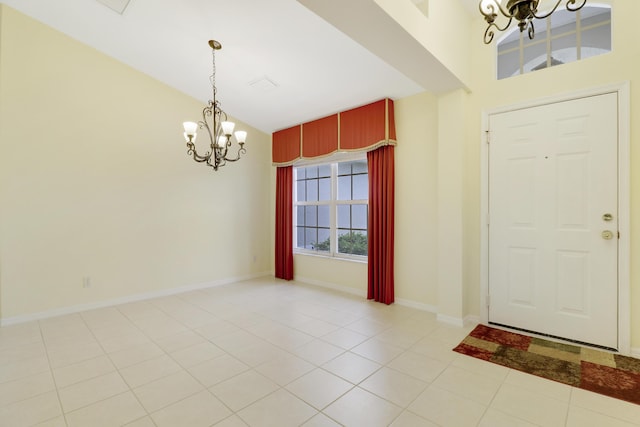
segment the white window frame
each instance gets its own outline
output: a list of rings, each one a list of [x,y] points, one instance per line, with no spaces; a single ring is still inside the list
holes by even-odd
[[[335,258],[340,259],[363,262],[367,262],[369,256],[361,255],[347,254],[338,252],[338,240],[337,211],[339,205],[369,205],[369,199],[347,200],[338,200],[337,187],[338,189],[338,163],[348,162],[360,160],[367,160],[366,153],[336,153],[334,155],[317,160],[304,160],[294,163],[293,192],[293,250],[294,254],[301,254]],[[312,250],[298,247],[297,235],[297,210],[298,206],[329,206],[330,228],[330,249],[328,252],[324,251]],[[329,201],[312,201],[298,202],[297,193],[297,168],[313,166],[319,166],[321,165],[330,165],[331,170],[330,183],[331,196]]]

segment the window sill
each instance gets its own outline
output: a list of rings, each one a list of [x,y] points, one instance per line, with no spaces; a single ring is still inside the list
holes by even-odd
[[[306,251],[298,250],[294,250],[293,253],[295,255],[300,255],[310,257],[322,258],[327,259],[341,261],[363,264],[368,264],[368,260],[367,257],[346,256],[338,255],[325,254],[317,252]]]

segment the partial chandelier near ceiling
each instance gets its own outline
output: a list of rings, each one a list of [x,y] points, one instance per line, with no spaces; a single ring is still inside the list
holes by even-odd
[[[211,167],[216,171],[228,162],[234,162],[240,159],[241,155],[246,153],[244,146],[246,140],[247,132],[243,131],[235,131],[235,138],[239,146],[237,153],[235,157],[228,157],[229,149],[232,145],[232,137],[235,125],[233,122],[229,121],[226,114],[221,108],[216,96],[217,90],[215,83],[216,68],[215,63],[215,52],[223,47],[217,40],[210,40],[208,43],[212,50],[212,67],[213,71],[210,77],[212,88],[212,97],[202,112],[202,120],[197,122],[183,122],[184,136],[186,140],[188,149],[187,153],[192,156],[196,162],[203,163]],[[209,137],[209,142],[210,150],[203,155],[198,154],[196,150],[195,144],[198,128],[206,130]]]
[[[481,13],[484,17],[488,24],[487,28],[484,35],[484,43],[487,44],[491,43],[495,35],[495,30],[504,31],[509,27],[513,19],[517,20],[521,32],[527,31],[529,39],[533,39],[535,35],[535,29],[533,19],[544,19],[551,15],[559,6],[563,0],[556,0],[555,5],[548,12],[540,14],[538,11],[538,6],[541,0],[480,0],[479,7]],[[585,5],[587,0],[566,0],[566,8],[568,11],[575,12],[581,9]],[[499,26],[495,21],[498,16],[497,10],[508,20],[503,27]],[[552,4],[553,0],[546,2]]]

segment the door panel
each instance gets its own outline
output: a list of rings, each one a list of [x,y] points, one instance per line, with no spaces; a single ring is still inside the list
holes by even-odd
[[[591,305],[588,300],[589,292],[589,267],[590,261],[588,252],[566,251],[558,251],[557,255],[558,275],[556,282],[558,285],[558,309],[565,314],[584,315],[588,315],[588,310]]]
[[[617,143],[617,94],[611,93],[498,114],[490,115],[489,178],[489,292],[490,296],[489,321],[496,323],[617,349],[618,290],[617,267]],[[601,234],[609,229],[615,237],[607,241]],[[603,219],[605,212],[613,216],[611,222]]]

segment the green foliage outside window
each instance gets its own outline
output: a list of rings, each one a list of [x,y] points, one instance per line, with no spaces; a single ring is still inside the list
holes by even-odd
[[[338,252],[341,253],[366,256],[368,255],[368,244],[367,237],[365,234],[357,232],[352,232],[346,234],[340,235],[338,239]],[[326,239],[326,240],[317,244],[314,249],[321,251],[330,251],[330,239]]]

